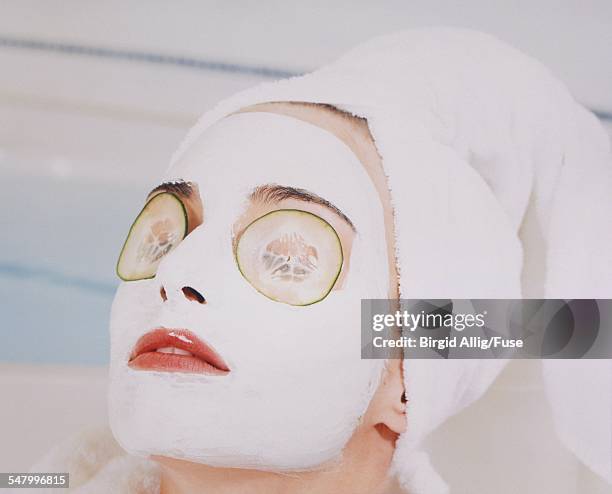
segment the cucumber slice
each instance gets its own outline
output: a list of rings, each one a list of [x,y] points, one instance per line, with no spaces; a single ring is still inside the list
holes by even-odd
[[[156,195],[148,201],[133,223],[121,251],[116,268],[117,275],[124,281],[134,281],[154,277],[161,259],[175,248],[186,235],[188,230],[187,212],[181,200],[174,194],[165,192]]]
[[[340,273],[343,262],[343,254],[340,240],[334,228],[322,218],[309,212],[292,209],[284,209],[268,213],[249,224],[240,237],[236,249],[236,262],[241,273],[254,288],[267,297],[286,304],[301,306],[313,304],[325,298],[332,289]]]

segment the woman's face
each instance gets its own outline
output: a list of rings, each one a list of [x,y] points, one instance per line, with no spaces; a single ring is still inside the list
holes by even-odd
[[[127,278],[150,278],[124,282],[117,291],[111,318],[111,372],[109,409],[112,430],[123,447],[131,453],[174,457],[216,466],[282,470],[310,470],[337,459],[361,419],[377,386],[383,361],[360,359],[360,299],[388,297],[389,278],[386,235],[380,198],[366,171],[351,150],[335,136],[312,125],[287,117],[262,113],[231,115],[206,131],[165,177],[163,185],[153,192],[124,249],[119,271]]]

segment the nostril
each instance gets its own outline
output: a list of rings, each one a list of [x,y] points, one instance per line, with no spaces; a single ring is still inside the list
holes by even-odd
[[[198,291],[191,287],[187,286],[182,288],[182,291],[187,299],[192,301],[196,301],[201,304],[205,304],[206,300],[203,295],[201,295]]]
[[[160,289],[160,295],[163,301],[167,301],[167,295],[164,287],[162,286]]]

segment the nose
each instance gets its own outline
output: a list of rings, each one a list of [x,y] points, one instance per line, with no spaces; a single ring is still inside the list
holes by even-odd
[[[181,290],[186,299],[190,301],[194,301],[202,304],[206,304],[206,300],[204,296],[200,292],[194,288],[189,286],[184,286]],[[160,289],[160,296],[164,302],[167,301],[167,294],[163,284]]]

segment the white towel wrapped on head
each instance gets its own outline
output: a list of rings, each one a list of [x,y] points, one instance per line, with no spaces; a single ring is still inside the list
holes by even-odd
[[[378,38],[357,47],[338,60],[308,75],[258,86],[227,99],[202,117],[178,150],[174,160],[210,125],[232,112],[257,103],[290,101],[328,104],[366,119],[383,163],[393,201],[396,244],[401,293],[403,298],[612,298],[612,160],[609,140],[596,118],[573,100],[566,88],[539,63],[488,35],[457,29],[421,29]],[[447,485],[436,473],[421,449],[424,439],[445,420],[481,396],[506,363],[493,360],[405,360],[404,369],[407,398],[407,430],[398,440],[393,466],[403,486],[413,494],[448,493]],[[558,432],[564,443],[596,472],[612,483],[612,362],[602,361],[545,361],[545,380]]]

